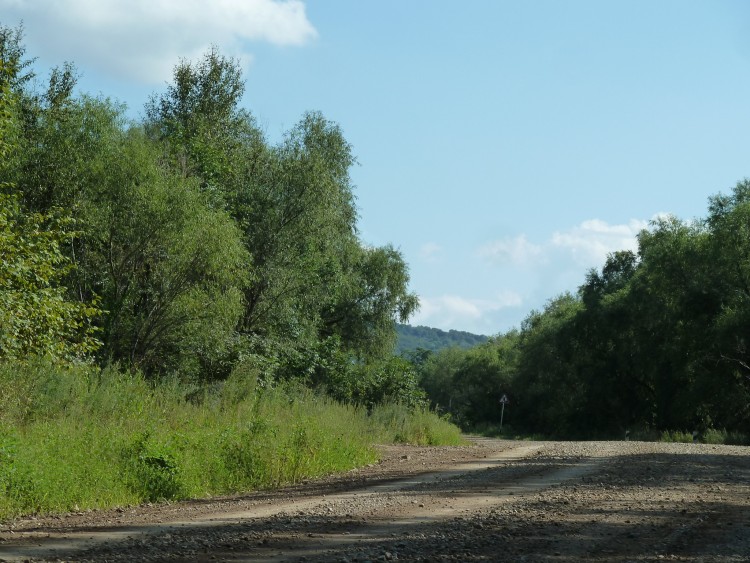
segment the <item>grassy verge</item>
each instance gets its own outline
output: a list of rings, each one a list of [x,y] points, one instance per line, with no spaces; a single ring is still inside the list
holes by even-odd
[[[672,442],[691,443],[695,441],[700,443],[734,445],[750,445],[750,437],[740,432],[709,428],[703,432],[699,432],[695,440],[694,440],[692,432],[684,431],[653,431],[637,432],[631,435],[631,439],[650,441]]]
[[[491,438],[496,438],[509,440],[526,441],[542,441],[551,439],[550,437],[540,434],[527,433],[519,432],[511,426],[506,424],[501,429],[499,424],[486,423],[482,423],[467,429],[469,433]]]
[[[501,430],[498,425],[486,423],[467,429],[468,432],[482,436],[512,440],[534,440],[539,441],[569,439],[591,439],[614,440],[624,440],[626,436],[609,436],[562,438],[559,436],[539,434],[521,433],[517,432],[510,425],[504,425]],[[682,431],[662,431],[650,429],[633,431],[627,435],[627,439],[635,441],[692,443],[694,441],[692,432]],[[734,445],[750,445],[750,436],[737,432],[720,429],[709,429],[698,434],[697,439],[699,443]]]
[[[254,374],[237,370],[224,385],[189,391],[177,383],[152,386],[138,375],[124,374],[115,369],[101,370],[86,366],[64,368],[40,361],[31,364],[0,364],[0,519],[24,514],[110,507],[151,501],[201,497],[276,486],[309,477],[345,470],[376,460],[375,443],[402,442],[426,444],[450,444],[460,442],[459,429],[427,411],[412,412],[397,405],[387,405],[368,412],[350,405],[343,405],[299,387],[270,388],[259,385]]]

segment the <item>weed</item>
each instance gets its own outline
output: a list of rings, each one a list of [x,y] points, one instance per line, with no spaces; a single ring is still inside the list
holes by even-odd
[[[400,405],[377,406],[368,417],[366,409],[339,403],[294,383],[281,386],[260,385],[256,368],[238,368],[223,385],[189,389],[172,380],[154,386],[137,373],[123,373],[115,367],[100,370],[87,366],[63,368],[43,359],[23,364],[0,364],[0,519],[36,512],[58,512],[76,509],[98,508],[189,497],[200,497],[265,488],[353,468],[376,460],[373,443],[399,441],[423,444],[458,443],[461,437],[456,427],[425,410],[412,410]]]
[[[140,499],[151,502],[162,500],[172,500],[180,498],[183,494],[178,467],[173,455],[164,448],[150,443],[150,434],[146,432],[136,436],[132,443],[122,450],[121,463],[127,486]]]

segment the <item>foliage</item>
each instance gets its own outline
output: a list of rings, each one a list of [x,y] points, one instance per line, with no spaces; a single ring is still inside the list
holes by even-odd
[[[421,445],[461,445],[464,441],[457,426],[445,419],[436,417],[434,413],[424,408],[414,409],[399,403],[388,403],[379,405],[373,409],[369,418],[378,426],[391,429],[393,442]]]
[[[100,313],[96,298],[87,304],[68,299],[64,278],[73,266],[61,250],[74,236],[73,221],[57,208],[48,214],[27,212],[22,209],[16,187],[10,180],[13,163],[18,162],[18,97],[12,88],[13,83],[23,79],[17,76],[24,66],[15,59],[22,53],[17,46],[9,49],[7,41],[0,41],[3,47],[0,53],[0,359],[18,359],[33,354],[46,354],[68,359],[86,356],[97,349],[100,344],[96,337],[96,330],[90,322]],[[0,35],[7,38],[9,31],[1,27]],[[18,40],[14,35],[9,40]]]
[[[83,365],[64,367],[41,358],[23,364],[0,362],[0,518],[32,513],[109,507],[151,501],[222,494],[276,486],[355,467],[377,460],[372,444],[398,441],[426,444],[457,443],[460,439],[458,429],[428,411],[397,405],[377,405],[368,416],[366,409],[338,403],[295,383],[269,387],[259,382],[252,369],[235,369],[226,382],[193,388],[175,380],[153,385],[140,374]]]
[[[66,297],[66,288],[60,284],[70,265],[60,248],[73,234],[66,230],[68,222],[62,219],[38,214],[22,214],[16,197],[0,193],[0,359],[18,359],[34,354],[47,354],[68,359],[87,356],[101,345],[96,336],[97,331],[90,321],[100,313],[95,300],[91,305],[70,300]]]
[[[306,113],[278,144],[269,143],[240,103],[245,87],[238,62],[211,49],[198,63],[181,61],[164,93],[152,97],[142,121],[128,120],[125,107],[109,98],[76,93],[77,72],[70,62],[51,71],[45,83],[32,80],[22,29],[0,28],[0,515],[122,504],[222,493],[277,485],[374,461],[373,442],[401,441],[432,443],[456,440],[458,429],[422,408],[424,400],[411,364],[392,355],[396,321],[405,322],[418,306],[402,254],[391,246],[372,248],[358,239],[354,190],[349,173],[356,160],[340,126],[316,112]],[[398,417],[375,415],[396,401]]]
[[[90,270],[107,273],[99,279],[108,309],[106,351],[113,358],[142,368],[150,374],[177,371],[189,375],[216,376],[222,372],[220,365],[230,353],[236,325],[242,313],[242,289],[246,283],[249,258],[242,244],[240,233],[226,213],[211,208],[200,193],[189,183],[155,169],[148,145],[140,135],[129,135],[121,159],[109,165],[111,186],[103,195],[104,201],[97,208],[106,212],[91,216],[91,223],[97,225],[85,242],[89,249]],[[133,162],[141,162],[140,168],[131,168]]]
[[[177,499],[183,496],[179,470],[173,456],[162,448],[155,448],[149,441],[150,437],[149,433],[145,432],[134,437],[131,444],[122,449],[121,465],[126,484],[132,493],[145,500],[151,502],[162,500]]]
[[[419,364],[421,379],[431,400],[468,428],[497,424],[497,416],[486,399],[506,390],[510,399],[505,420],[522,433],[538,433],[569,438],[622,437],[631,429],[632,435],[681,441],[695,431],[711,440],[740,441],[750,430],[750,359],[745,338],[750,328],[750,269],[750,181],[740,182],[730,194],[711,197],[707,219],[686,223],[672,217],[659,219],[638,235],[638,253],[623,251],[610,254],[601,270],[591,270],[576,295],[564,295],[550,301],[542,312],[532,312],[518,331],[502,335],[475,349],[439,353]]]
[[[264,138],[249,111],[239,106],[245,88],[239,63],[212,48],[199,62],[180,61],[165,92],[152,96],[142,123],[128,121],[124,106],[107,98],[75,94],[77,75],[72,63],[51,70],[45,89],[35,90],[29,80],[21,29],[3,28],[0,43],[6,78],[3,82],[3,181],[15,184],[16,199],[2,199],[6,247],[34,235],[36,269],[46,266],[40,289],[50,285],[51,297],[73,309],[57,316],[62,324],[81,333],[82,352],[93,352],[96,342],[90,338],[95,329],[103,344],[97,358],[102,366],[113,361],[156,378],[175,374],[186,380],[223,380],[241,358],[258,357],[269,377],[306,379],[315,371],[325,380],[336,380],[335,370],[353,363],[383,362],[390,355],[395,341],[395,321],[406,321],[419,304],[409,289],[408,269],[400,253],[391,247],[372,248],[361,243],[356,232],[357,215],[349,171],[356,161],[340,127],[317,112],[309,112],[274,146]],[[12,314],[24,326],[33,326],[34,305]],[[36,298],[33,286],[13,297],[30,303]],[[28,349],[44,353],[50,338]]]
[[[371,248],[362,245],[356,235],[356,212],[349,170],[356,161],[340,127],[316,112],[307,113],[276,146],[268,144],[249,113],[238,105],[244,89],[238,62],[211,50],[198,64],[180,63],[166,92],[152,99],[147,108],[146,132],[164,146],[172,167],[186,177],[196,178],[202,190],[215,205],[224,207],[238,225],[253,266],[248,270],[249,283],[243,288],[244,304],[240,333],[263,345],[271,355],[288,353],[290,347],[298,346],[300,355],[316,349],[317,343],[336,338],[343,351],[358,359],[387,356],[393,347],[396,320],[405,320],[417,307],[416,297],[408,292],[408,271],[400,254],[391,247]]]

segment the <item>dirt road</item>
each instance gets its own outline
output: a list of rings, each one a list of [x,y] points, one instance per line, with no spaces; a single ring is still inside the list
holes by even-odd
[[[448,448],[384,447],[382,463],[282,490],[230,498],[150,506],[17,521],[0,525],[0,561],[360,561],[633,561],[695,561],[718,562],[750,561],[750,452],[749,448],[692,444],[659,444],[632,442],[518,442],[480,439],[470,446]]]

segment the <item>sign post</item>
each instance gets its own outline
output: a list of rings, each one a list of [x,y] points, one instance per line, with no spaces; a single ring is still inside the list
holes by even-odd
[[[501,413],[500,430],[502,430],[504,411],[505,405],[510,402],[509,401],[506,394],[505,395],[504,393],[499,402],[501,403]]]

